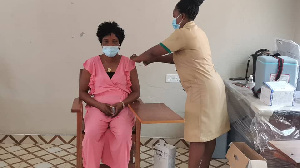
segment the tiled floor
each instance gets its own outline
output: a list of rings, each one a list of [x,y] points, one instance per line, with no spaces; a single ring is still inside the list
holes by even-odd
[[[141,146],[141,167],[144,168],[149,168],[153,167],[153,153],[152,146]],[[188,167],[187,162],[188,164],[188,157],[189,153],[187,148],[177,148],[176,151],[176,158],[175,162],[176,168],[186,168]],[[225,159],[214,159],[216,160],[212,160],[210,164],[211,164],[210,168],[229,168],[229,165],[227,165],[227,160]]]
[[[26,144],[17,145],[9,144],[0,144],[0,168],[4,167],[23,168],[28,168],[32,167],[41,168],[47,168],[51,167],[66,168],[76,167],[76,149],[75,145],[71,144],[63,144],[59,145],[55,144],[46,144],[42,145]],[[141,168],[149,168],[153,167],[153,154],[152,145],[148,145],[144,146],[141,146]],[[177,148],[176,153],[176,168],[187,168],[188,154],[188,149],[184,148]],[[226,164],[227,160],[223,159],[219,159],[215,160],[212,160],[210,168],[228,168],[230,167]]]

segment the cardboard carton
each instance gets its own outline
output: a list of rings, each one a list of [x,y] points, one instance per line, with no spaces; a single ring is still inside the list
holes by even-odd
[[[266,105],[273,106],[293,106],[294,100],[295,90],[297,89],[291,85],[290,84],[283,81],[279,81],[277,82],[265,82],[265,84],[266,85],[262,86],[261,91],[260,100],[266,104]]]
[[[232,142],[230,145],[230,147],[226,155],[226,157],[231,168],[267,168],[267,161],[260,155],[255,151],[248,146],[248,145],[243,142]]]

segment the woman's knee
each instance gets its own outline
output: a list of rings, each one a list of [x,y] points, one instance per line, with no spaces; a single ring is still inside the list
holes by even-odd
[[[107,130],[108,129],[108,125],[104,123],[103,124],[97,125],[88,125],[86,126],[84,131],[85,133],[85,137],[92,138],[92,139],[96,138],[100,138]]]
[[[132,133],[132,127],[128,126],[119,126],[117,127],[112,127],[110,128],[112,133],[114,134],[116,138],[121,139],[131,139]]]

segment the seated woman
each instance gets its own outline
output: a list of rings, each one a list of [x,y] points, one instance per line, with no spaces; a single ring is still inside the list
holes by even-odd
[[[85,121],[85,134],[83,142],[83,163],[85,168],[99,168],[100,162],[101,161],[112,168],[127,168],[130,158],[130,151],[132,143],[131,139],[132,133],[132,128],[134,124],[134,116],[127,106],[130,103],[136,100],[140,95],[140,89],[137,71],[135,67],[135,63],[128,58],[118,54],[121,45],[125,37],[123,28],[122,30],[116,22],[104,22],[99,25],[97,35],[102,47],[103,54],[88,59],[84,64],[84,69],[81,75],[79,90],[80,99],[87,103],[86,110],[87,112],[84,119]]]

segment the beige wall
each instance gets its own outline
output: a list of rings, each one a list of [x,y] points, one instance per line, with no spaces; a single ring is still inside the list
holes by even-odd
[[[298,0],[297,3],[297,9],[299,10],[296,10],[296,15],[295,13],[296,17],[296,21],[295,19],[296,27],[294,41],[300,45],[300,0]]]
[[[37,0],[0,0],[1,4],[0,9],[0,114],[0,133],[9,134],[26,133],[49,134],[75,134],[76,122],[75,115],[70,113],[70,109],[73,98],[78,95],[78,74],[83,62],[87,59],[100,53],[100,46],[95,35],[98,24],[104,21],[111,20],[117,21],[126,31],[126,38],[122,46],[121,53],[128,56],[134,53],[138,54],[161,41],[173,32],[172,23],[172,11],[177,1],[171,0],[150,1],[142,0],[111,0],[107,1],[93,0],[86,1],[74,0],[47,0],[43,1]],[[195,22],[206,31],[210,41],[215,65],[222,77],[226,78],[244,75],[247,57],[256,50],[262,48],[274,49],[274,40],[278,37],[288,39],[294,39],[295,25],[294,16],[296,0],[228,0],[224,1],[216,0],[209,0],[204,3]],[[179,83],[165,83],[165,73],[176,73],[174,65],[153,64],[147,67],[137,64],[141,87],[141,98],[146,102],[163,102],[179,114],[184,117],[184,103],[186,96]],[[164,125],[144,125],[142,134],[146,136],[183,137],[183,124],[166,124]]]

